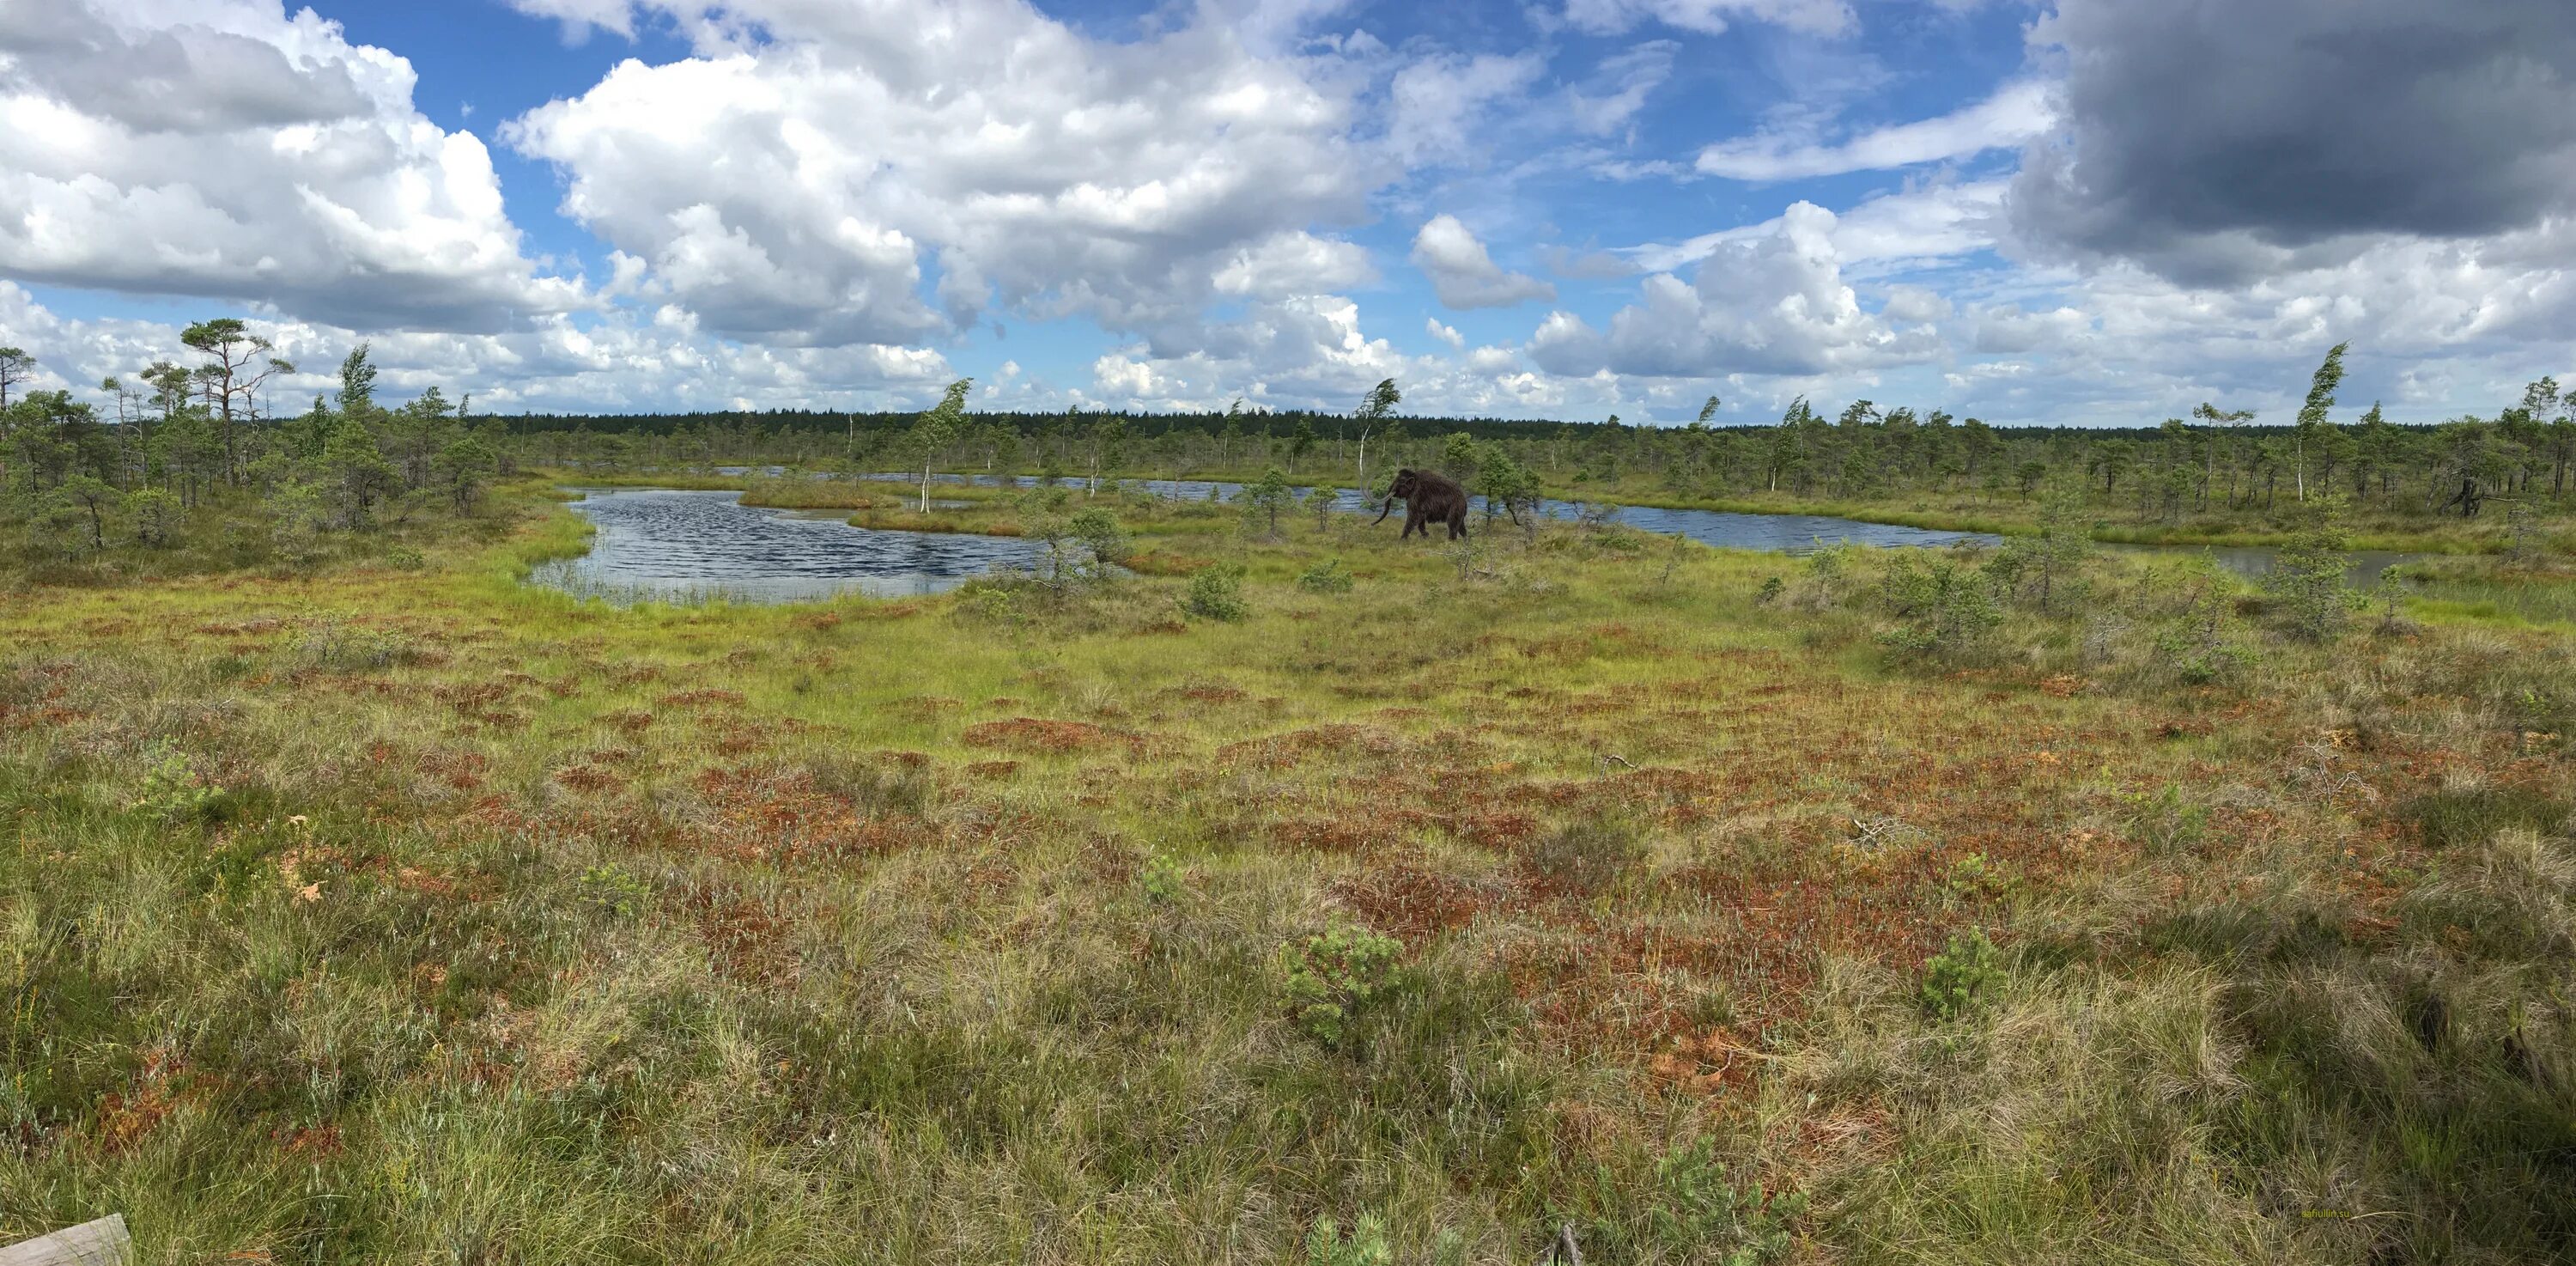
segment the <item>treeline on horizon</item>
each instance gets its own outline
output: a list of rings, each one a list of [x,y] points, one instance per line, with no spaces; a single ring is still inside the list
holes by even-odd
[[[20,391],[40,366],[20,349],[0,347],[0,537],[15,527],[22,556],[59,559],[241,535],[215,520],[252,514],[286,552],[310,556],[328,537],[472,511],[486,482],[525,464],[572,470],[706,473],[719,466],[770,465],[841,474],[896,470],[1064,478],[1203,477],[1381,484],[1400,466],[1440,470],[1505,505],[1550,491],[1586,499],[1921,509],[1929,496],[2029,504],[2050,488],[2075,497],[2095,519],[2174,526],[2342,499],[2387,517],[2478,516],[2488,500],[2507,499],[2516,517],[2563,506],[2576,462],[2576,398],[2545,376],[2492,415],[2416,427],[2337,407],[2347,345],[2331,349],[2287,425],[2209,403],[2151,428],[1998,427],[1938,410],[1856,401],[1830,412],[1801,397],[1771,426],[1713,426],[1715,396],[1690,426],[1403,416],[1400,383],[1382,382],[1345,414],[1235,408],[1219,413],[969,413],[970,381],[952,383],[941,406],[921,413],[777,411],[593,416],[479,414],[434,388],[396,406],[377,402],[376,371],[362,342],[340,364],[338,390],[272,411],[269,388],[296,372],[254,328],[229,317],[189,326],[168,358],[98,386],[99,403],[65,391]]]
[[[1290,478],[1342,471],[1383,476],[1400,464],[1437,466],[1475,486],[1479,477],[1534,478],[1557,487],[1614,487],[1624,495],[1717,499],[1753,495],[1863,501],[1902,494],[1972,492],[2029,497],[2053,482],[2144,520],[2178,524],[2187,515],[2275,509],[2285,495],[2302,505],[2321,492],[2394,509],[2476,516],[2491,498],[2564,497],[2576,459],[2576,400],[2545,376],[2494,415],[2419,426],[2390,422],[2376,403],[2346,424],[2334,419],[2348,345],[2335,346],[2317,368],[2297,416],[2283,424],[2209,403],[2150,428],[1994,427],[1976,418],[1858,400],[1830,414],[1800,397],[1776,425],[1708,426],[1720,403],[1712,396],[1691,426],[1405,416],[1376,406],[1401,395],[1391,380],[1349,415],[1313,411],[970,413],[941,423],[935,452],[923,452],[922,414],[791,411],[509,418],[510,431],[529,459],[557,464],[707,465],[724,459],[793,465],[875,463],[994,473],[1144,473],[1173,478],[1281,467]]]
[[[852,431],[885,434],[909,430],[920,411],[837,411],[773,408],[618,414],[534,413],[472,415],[474,424],[496,422],[513,435],[572,433],[663,436],[712,431],[722,433],[811,433],[848,436]],[[1354,432],[1354,415],[1321,410],[1265,408],[1257,412],[1072,409],[1061,411],[974,411],[971,416],[980,424],[1011,428],[1026,436],[1074,432],[1105,423],[1118,423],[1131,435],[1151,437],[1168,430],[1215,437],[1231,422],[1240,434],[1285,437],[1303,422],[1325,439]],[[1382,431],[1395,437],[1438,438],[1461,432],[1482,440],[1541,440],[1559,436],[1646,431],[1770,432],[1780,421],[1676,424],[1626,422],[1614,413],[1605,420],[1522,419],[1398,413],[1383,420]],[[2011,423],[1993,424],[1940,411],[1898,407],[1887,412],[1919,421],[1936,416],[1952,426],[1982,426],[2014,437],[2155,439],[2161,435],[2160,424],[2119,427]],[[2291,423],[2248,423],[2236,429],[2251,435],[2288,434]],[[2444,423],[2392,422],[2392,426],[2429,431]],[[1875,420],[1887,417],[1873,401],[1861,400]]]

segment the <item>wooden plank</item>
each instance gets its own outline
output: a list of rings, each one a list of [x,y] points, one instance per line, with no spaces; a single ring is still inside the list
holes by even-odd
[[[0,1266],[128,1266],[131,1252],[130,1237],[122,1214],[113,1215],[0,1249]]]

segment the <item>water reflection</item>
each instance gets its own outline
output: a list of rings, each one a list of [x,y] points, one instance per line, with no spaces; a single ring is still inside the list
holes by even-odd
[[[998,566],[1034,565],[1041,547],[1016,538],[853,529],[840,517],[740,506],[738,492],[619,489],[592,491],[572,507],[597,529],[590,554],[546,563],[533,571],[531,581],[578,596],[603,598],[621,605],[639,601],[771,603],[820,600],[851,593],[885,596],[926,595],[945,591]]]

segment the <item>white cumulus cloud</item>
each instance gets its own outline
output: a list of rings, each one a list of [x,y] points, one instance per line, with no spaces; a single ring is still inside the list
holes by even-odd
[[[16,279],[85,288],[263,303],[310,318],[409,328],[491,329],[594,302],[578,282],[541,275],[505,212],[489,153],[473,134],[443,132],[413,106],[413,67],[394,53],[348,42],[341,28],[305,9],[289,18],[274,0],[48,0],[10,4],[0,22],[0,271]]]
[[[1353,249],[1310,235],[1316,225],[1359,220],[1368,181],[1349,141],[1350,105],[1306,82],[1293,63],[1256,58],[1221,24],[1201,23],[1128,45],[1093,40],[1015,0],[738,1],[715,9],[658,0],[655,7],[696,26],[700,55],[657,67],[628,61],[589,92],[530,111],[504,133],[519,150],[554,164],[568,181],[564,212],[618,248],[647,260],[660,281],[719,333],[780,343],[917,341],[1000,310],[1040,319],[1078,314],[1124,332],[1183,324],[1211,294],[1275,293],[1292,286],[1279,273],[1300,254],[1320,269],[1311,286],[1363,276]],[[920,292],[935,274],[936,309]]]
[[[1698,378],[1743,373],[1791,377],[1860,370],[1936,357],[1943,350],[1938,336],[1920,329],[1898,332],[1882,314],[1866,310],[1842,273],[1833,213],[1811,203],[1795,203],[1769,232],[1717,244],[1689,282],[1665,272],[1641,281],[1637,301],[1615,313],[1605,334],[1565,312],[1552,313],[1533,336],[1531,354],[1539,366],[1576,377],[1606,369],[1621,375]]]
[[[1553,301],[1556,289],[1549,282],[1507,271],[1493,261],[1485,245],[1456,216],[1443,213],[1426,222],[1415,238],[1411,260],[1433,283],[1439,301],[1448,308],[1461,309],[1507,307],[1534,300]]]

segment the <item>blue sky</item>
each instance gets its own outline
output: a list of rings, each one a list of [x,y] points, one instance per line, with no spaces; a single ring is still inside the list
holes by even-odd
[[[437,384],[502,411],[911,406],[972,375],[985,408],[1346,406],[1387,376],[1424,412],[1680,423],[1717,394],[1725,423],[1771,422],[1796,395],[1941,408],[2002,423],[2150,424],[2206,400],[2285,417],[2327,345],[2355,342],[2347,402],[2419,422],[2510,404],[2523,380],[2571,368],[2576,136],[2539,122],[2576,108],[2558,76],[2512,73],[2567,64],[2576,18],[2553,0],[2175,0],[2150,14],[2119,0],[1555,0],[1427,5],[1350,0],[1034,3],[1017,0],[319,0],[64,0],[0,35],[0,338],[38,354],[55,384],[81,388],[178,352],[176,326],[218,312],[249,316],[304,368],[298,392],[365,338],[399,390]],[[2404,54],[2432,31],[2464,51],[2445,68]]]

